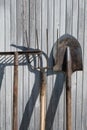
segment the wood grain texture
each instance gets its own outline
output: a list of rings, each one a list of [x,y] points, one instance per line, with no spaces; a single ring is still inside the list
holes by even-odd
[[[85,15],[84,23],[85,27],[84,25],[84,33],[85,31],[84,36],[84,49],[83,53],[84,57],[83,61],[84,65],[83,74],[83,100],[82,113],[82,130],[86,130],[87,128],[87,117],[86,119],[87,115],[86,107],[87,105],[87,86],[86,88],[87,84],[86,76],[87,74],[87,67],[86,69],[87,63],[87,55],[85,47],[86,49],[87,47],[87,43],[86,45],[87,39],[87,23],[86,25],[87,21],[87,14],[86,16],[87,10],[87,1],[85,1],[85,5],[84,9],[85,7],[85,12],[84,17]]]
[[[76,101],[77,99],[76,103],[77,107],[76,105],[76,129],[77,129],[81,130],[82,128],[82,109],[83,95],[83,82],[82,84],[83,80],[83,72],[77,72],[77,94]],[[84,40],[84,21],[83,23],[84,19],[84,1],[82,2],[83,1],[79,1],[79,6],[78,4],[79,8],[78,12],[79,10],[78,15],[78,39],[81,45],[82,49],[82,54],[83,54]]]
[[[19,53],[15,52],[14,57],[14,73],[13,86],[13,121],[12,124],[13,122],[12,126],[12,130],[18,130],[18,54]]]
[[[72,74],[72,129],[76,129],[76,100],[77,86],[77,76],[76,72]],[[72,35],[77,38],[78,32],[78,10],[79,6],[78,5],[78,1],[73,0],[73,4],[72,2],[73,6],[73,14],[72,18],[73,16],[72,29]]]
[[[5,130],[6,122],[5,123],[6,119],[5,121],[6,117],[6,107],[5,109],[6,105],[6,102],[5,104],[6,100],[5,93],[6,93],[5,78],[5,74],[4,73],[5,69],[3,65],[2,66],[1,68],[0,66],[0,70],[3,70],[0,72],[2,72],[0,80],[0,129]],[[3,51],[1,50],[5,51],[5,21],[4,23],[5,19],[5,1],[3,1],[1,0],[0,3],[0,10],[1,14],[0,23],[0,34],[1,34],[0,38],[0,42],[1,48],[0,46],[0,51]]]

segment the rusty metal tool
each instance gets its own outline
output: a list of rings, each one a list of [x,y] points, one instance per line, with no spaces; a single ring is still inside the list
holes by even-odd
[[[35,55],[43,53],[42,52],[42,51],[37,49],[33,49],[33,50],[22,51],[18,51],[18,55],[24,55],[22,54],[26,55],[25,54],[31,55]],[[0,52],[0,55],[14,55],[15,53],[15,51],[11,51],[13,52]]]
[[[40,71],[41,82],[40,89],[40,130],[45,130],[45,125],[46,111],[46,89],[47,85],[46,72],[45,72],[48,68],[48,56],[47,58],[48,54],[48,30],[46,30],[46,36],[47,40],[46,38],[47,42],[47,56],[43,54],[45,53],[41,52],[43,53],[39,53],[37,54],[38,60],[37,67],[31,65],[31,68],[36,69],[39,71]],[[37,42],[36,40],[36,45],[39,51],[38,37],[38,33],[36,29],[36,38]],[[43,59],[42,57],[43,55],[46,60],[46,66],[44,67]]]
[[[43,53],[41,50],[39,54],[38,52],[37,55],[38,60],[36,61],[39,62],[35,64],[37,64],[37,67],[31,64],[32,61],[34,61],[34,60],[30,61],[30,59],[28,59],[28,63],[30,64],[31,69],[37,70],[40,71],[41,84],[40,85],[40,130],[45,130],[45,119],[46,115],[45,117],[46,113],[46,88],[47,84],[46,77],[45,69],[47,69],[47,65],[46,67],[43,67],[43,64],[42,61],[43,63],[42,58]],[[36,49],[39,50],[38,37],[38,33],[37,28],[35,32],[36,36],[36,45],[34,45],[38,48]],[[25,41],[27,41],[28,49],[30,45],[29,46],[28,40]],[[27,36],[26,39],[28,39]],[[34,58],[33,56],[32,59]]]
[[[66,130],[72,130],[72,122],[71,107],[71,76],[73,72],[78,71],[83,69],[82,60],[82,53],[80,45],[78,41],[73,36],[66,34],[64,35],[58,39],[58,40],[57,44],[56,42],[53,48],[53,57],[54,63],[53,70],[56,71],[63,71],[66,75]]]
[[[18,52],[15,52],[14,55],[14,77],[13,90],[13,126],[12,130],[18,130]]]

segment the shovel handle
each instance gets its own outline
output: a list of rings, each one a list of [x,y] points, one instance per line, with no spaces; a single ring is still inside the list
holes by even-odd
[[[66,130],[72,130],[72,124],[71,126],[72,121],[71,116],[72,118],[71,111],[71,75],[72,73],[71,62],[72,64],[71,59],[70,49],[71,48],[67,47],[67,66],[66,79]]]
[[[71,130],[72,127],[71,122],[71,88],[66,87],[66,130]],[[67,86],[67,83],[66,84]]]
[[[14,81],[13,86],[13,128],[11,129],[16,130],[18,130],[18,54],[19,53],[15,52],[14,57],[14,79],[13,83]]]
[[[40,95],[40,130],[45,130],[45,121],[46,107],[46,73],[41,71],[41,82]]]

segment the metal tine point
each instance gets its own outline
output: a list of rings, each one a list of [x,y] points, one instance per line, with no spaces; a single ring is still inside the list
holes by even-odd
[[[48,27],[46,30],[46,38],[47,50],[47,68],[48,66]]]
[[[30,48],[30,43],[29,45],[28,39],[27,30],[25,31],[26,41],[28,49]]]
[[[57,27],[57,44],[58,46],[59,38],[59,29]]]
[[[59,29],[57,27],[57,57],[58,55],[58,50],[59,38]]]
[[[39,51],[39,47],[38,38],[38,32],[36,28],[36,46]],[[39,64],[40,60],[40,55],[38,53],[38,69],[40,66]]]
[[[36,43],[37,49],[39,49],[38,38],[38,32],[36,28]]]

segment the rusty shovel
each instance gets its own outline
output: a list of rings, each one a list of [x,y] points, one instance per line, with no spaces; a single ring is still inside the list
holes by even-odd
[[[60,38],[57,43],[54,44],[53,51],[53,57],[54,63],[53,70],[56,71],[63,71],[66,75],[66,130],[72,130],[72,122],[71,107],[71,76],[73,72],[78,71],[83,69],[82,60],[82,53],[80,45],[78,41],[72,36],[68,34],[66,34],[61,37]]]

